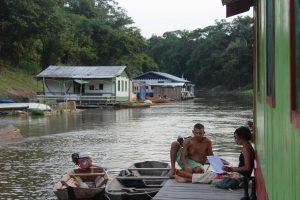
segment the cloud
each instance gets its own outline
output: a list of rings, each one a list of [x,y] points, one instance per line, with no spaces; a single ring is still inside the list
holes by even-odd
[[[226,13],[226,7],[222,5],[221,0],[184,0],[186,1],[178,0],[117,0],[120,6],[124,8],[127,12],[128,16],[132,18],[135,23],[134,25],[141,29],[141,32],[144,37],[149,38],[153,34],[158,35],[162,35],[164,32],[178,30],[193,30],[199,28],[203,28],[207,26],[215,24],[215,20],[225,19]],[[252,10],[242,15],[252,15]],[[234,17],[232,17],[227,19],[227,21],[231,21]]]

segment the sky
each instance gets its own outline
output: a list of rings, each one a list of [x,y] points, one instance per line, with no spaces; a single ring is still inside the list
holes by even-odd
[[[164,32],[178,30],[194,30],[198,28],[202,28],[206,27],[210,25],[214,25],[216,20],[226,19],[226,21],[232,21],[237,15],[233,17],[226,18],[226,6],[223,6],[221,0],[115,0],[118,2],[119,6],[123,8],[127,11],[127,15],[132,18],[135,23],[133,25],[141,29],[141,34],[146,38],[150,38],[154,34],[161,37]],[[252,9],[249,11],[240,15],[241,16],[247,15],[252,16]]]

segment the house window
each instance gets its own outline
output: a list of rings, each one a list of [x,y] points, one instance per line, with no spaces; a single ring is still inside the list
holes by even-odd
[[[274,29],[274,0],[267,0],[267,7],[266,5],[267,13],[266,21],[267,25],[266,27],[267,29],[267,46],[266,51],[267,59],[267,78],[266,76],[267,84],[267,92],[266,90],[267,96],[267,102],[270,106],[275,107],[275,83],[274,79],[275,75],[275,70],[274,55],[275,43],[274,36],[275,38]]]
[[[124,91],[124,80],[122,80],[122,91]]]
[[[154,88],[154,86],[151,86],[151,90],[155,89]]]
[[[103,84],[101,84],[103,83],[99,84],[99,90],[103,90]]]
[[[118,91],[120,91],[120,80],[118,80]]]
[[[127,91],[127,81],[125,81],[125,91]]]
[[[291,55],[291,75],[290,73],[291,79],[291,100],[292,120],[293,124],[299,129],[300,129],[300,2],[297,0],[291,0],[290,6],[290,45],[291,51],[290,49]]]
[[[89,88],[89,90],[95,90],[95,89],[94,85],[90,85]]]

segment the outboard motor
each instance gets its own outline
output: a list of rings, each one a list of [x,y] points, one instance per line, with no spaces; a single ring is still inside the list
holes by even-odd
[[[72,156],[72,161],[81,168],[84,169],[91,167],[92,163],[92,160],[90,156],[90,153],[83,152],[81,153],[73,153]]]

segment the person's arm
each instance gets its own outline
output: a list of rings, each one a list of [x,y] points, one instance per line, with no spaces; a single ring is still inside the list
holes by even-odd
[[[212,147],[212,143],[209,139],[208,141],[208,148],[207,155],[210,156],[210,155],[214,155],[213,152]]]
[[[245,164],[244,166],[240,167],[232,167],[224,166],[221,168],[225,171],[230,172],[239,172],[250,171],[251,169],[251,155],[250,151],[252,151],[248,148],[243,147],[242,151],[244,156]]]
[[[192,169],[187,165],[186,158],[188,155],[188,148],[191,141],[190,141],[191,139],[189,138],[185,140],[183,144],[183,148],[181,156],[181,158],[180,158],[183,165],[183,170],[188,172],[192,172]]]

